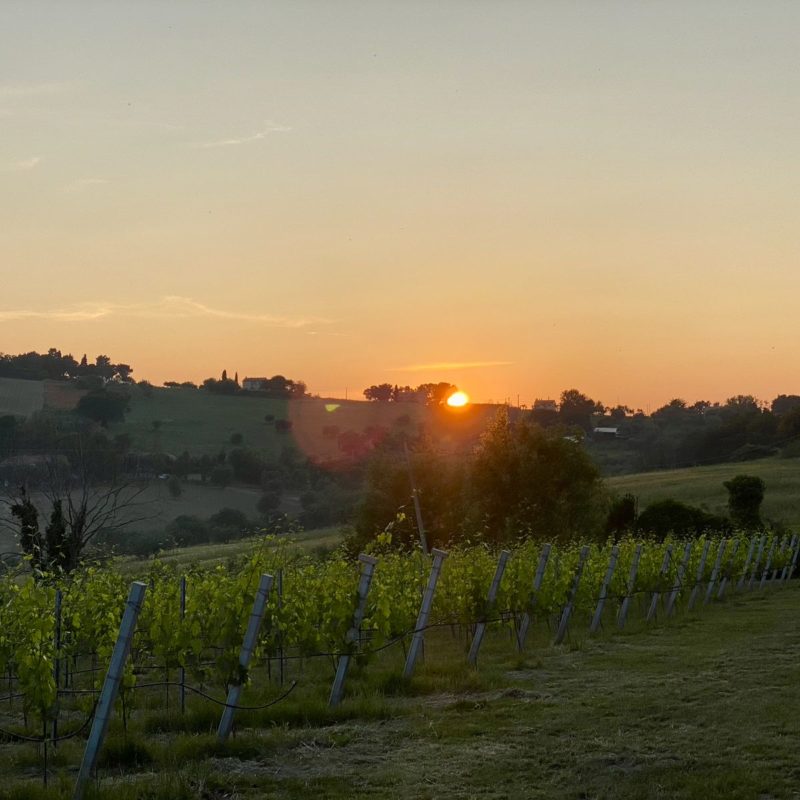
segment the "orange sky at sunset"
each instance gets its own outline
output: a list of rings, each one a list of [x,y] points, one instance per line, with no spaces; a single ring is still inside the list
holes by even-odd
[[[0,352],[50,348],[129,361],[140,380],[200,380],[213,374],[282,375],[307,381],[310,392],[354,398],[369,384],[451,380],[477,401],[553,397],[573,386],[608,404],[654,408],[673,397],[718,400],[743,392],[769,401],[778,393],[800,393],[795,350],[800,284],[798,214],[800,79],[796,41],[800,8],[794,4],[440,3],[3,4],[0,10]]]

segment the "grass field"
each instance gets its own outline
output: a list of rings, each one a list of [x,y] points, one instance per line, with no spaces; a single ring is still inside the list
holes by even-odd
[[[619,494],[630,493],[638,497],[640,511],[653,501],[671,498],[694,505],[703,506],[714,512],[727,513],[727,492],[722,483],[739,474],[760,476],[766,482],[766,492],[762,511],[765,518],[782,522],[800,530],[800,459],[784,459],[772,458],[739,463],[731,463],[619,476],[608,479],[608,485]]]
[[[9,415],[26,417],[44,408],[45,388],[45,382],[23,380],[8,378],[0,378],[0,415]]]
[[[163,690],[151,690],[124,732],[115,719],[91,798],[122,800],[199,798],[241,800],[252,798],[458,798],[546,798],[628,800],[779,800],[798,797],[800,732],[797,683],[800,649],[800,585],[728,598],[695,614],[647,628],[640,621],[622,633],[607,633],[592,641],[581,634],[566,646],[550,647],[551,635],[541,623],[527,655],[516,654],[506,631],[489,631],[477,671],[465,666],[466,641],[445,630],[429,632],[424,661],[410,685],[397,678],[403,653],[395,646],[364,667],[353,666],[344,703],[334,711],[325,707],[332,667],[323,661],[301,667],[289,661],[287,680],[298,680],[298,687],[287,699],[264,711],[239,713],[238,734],[225,746],[217,744],[213,732],[219,709],[191,704],[184,718],[177,710],[175,694],[168,703]],[[51,789],[41,790],[41,756],[32,745],[0,744],[1,798],[69,798],[84,740],[63,742],[51,757]],[[282,694],[273,668],[271,684],[263,669],[243,701],[256,703]]]

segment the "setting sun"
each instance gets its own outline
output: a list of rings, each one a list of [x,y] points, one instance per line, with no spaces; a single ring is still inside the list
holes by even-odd
[[[469,397],[464,391],[456,391],[448,397],[447,402],[446,400],[448,406],[457,408],[466,406],[469,402]]]

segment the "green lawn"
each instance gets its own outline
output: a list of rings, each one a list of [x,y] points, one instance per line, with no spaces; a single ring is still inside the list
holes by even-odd
[[[403,658],[399,647],[390,648],[364,666],[353,665],[343,706],[332,712],[325,707],[333,667],[326,661],[287,664],[287,680],[299,681],[291,696],[267,710],[239,714],[238,732],[226,747],[216,744],[213,732],[220,710],[192,699],[186,718],[178,714],[175,693],[168,702],[163,690],[152,690],[141,698],[125,735],[115,719],[92,797],[125,800],[148,798],[431,798],[545,798],[629,800],[767,800],[797,797],[800,699],[797,688],[800,641],[800,584],[727,599],[693,614],[648,627],[637,621],[624,634],[610,632],[591,640],[576,628],[571,644],[551,647],[552,634],[539,622],[528,654],[516,655],[507,632],[495,628],[487,637],[477,671],[464,665],[467,640],[443,630],[429,632],[424,662],[409,686],[396,677]],[[2,798],[68,798],[83,740],[69,740],[51,754],[51,789],[40,790],[41,756],[32,745],[0,744]],[[281,695],[274,666],[271,681],[261,667],[243,701],[260,702]]]
[[[727,492],[722,483],[739,474],[760,476],[766,482],[766,492],[763,507],[763,517],[783,522],[795,528],[800,528],[800,459],[787,459],[771,458],[747,462],[722,464],[628,475],[609,478],[606,483],[619,494],[631,493],[638,497],[640,510],[656,500],[672,498],[694,505],[704,505],[712,512],[727,513]]]

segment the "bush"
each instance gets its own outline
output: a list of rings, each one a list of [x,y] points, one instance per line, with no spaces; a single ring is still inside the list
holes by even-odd
[[[679,537],[694,537],[709,532],[731,532],[731,522],[724,517],[711,514],[699,508],[688,505],[672,499],[668,499],[650,504],[638,518],[635,526],[641,532],[663,540],[669,533]]]
[[[103,389],[91,391],[79,399],[76,409],[78,414],[99,423],[105,428],[110,423],[123,421],[125,413],[128,409],[128,396],[117,392],[110,392]]]
[[[210,534],[208,524],[197,517],[188,515],[180,515],[173,520],[167,527],[167,533],[170,539],[179,547],[188,546],[207,543],[210,539]]]
[[[225,507],[213,515],[209,519],[209,524],[214,527],[219,528],[244,529],[249,526],[247,516],[241,510]]]
[[[606,532],[609,534],[619,534],[628,531],[634,530],[636,526],[637,504],[636,498],[630,494],[625,494],[623,497],[613,499],[606,523]]]
[[[281,493],[277,491],[265,491],[261,496],[257,505],[257,510],[264,516],[269,516],[276,511],[277,511],[280,506],[281,500]]]
[[[237,480],[247,483],[257,485],[260,483],[262,474],[265,469],[265,464],[261,456],[255,451],[244,448],[232,450],[228,458],[229,463]]]
[[[252,527],[245,514],[237,509],[229,508],[224,508],[209,518],[209,537],[212,542],[226,542],[242,538],[250,532]]]
[[[749,530],[763,527],[760,515],[760,508],[763,501],[766,486],[763,480],[757,476],[739,475],[723,484],[729,493],[728,505],[733,522],[742,529]]]

